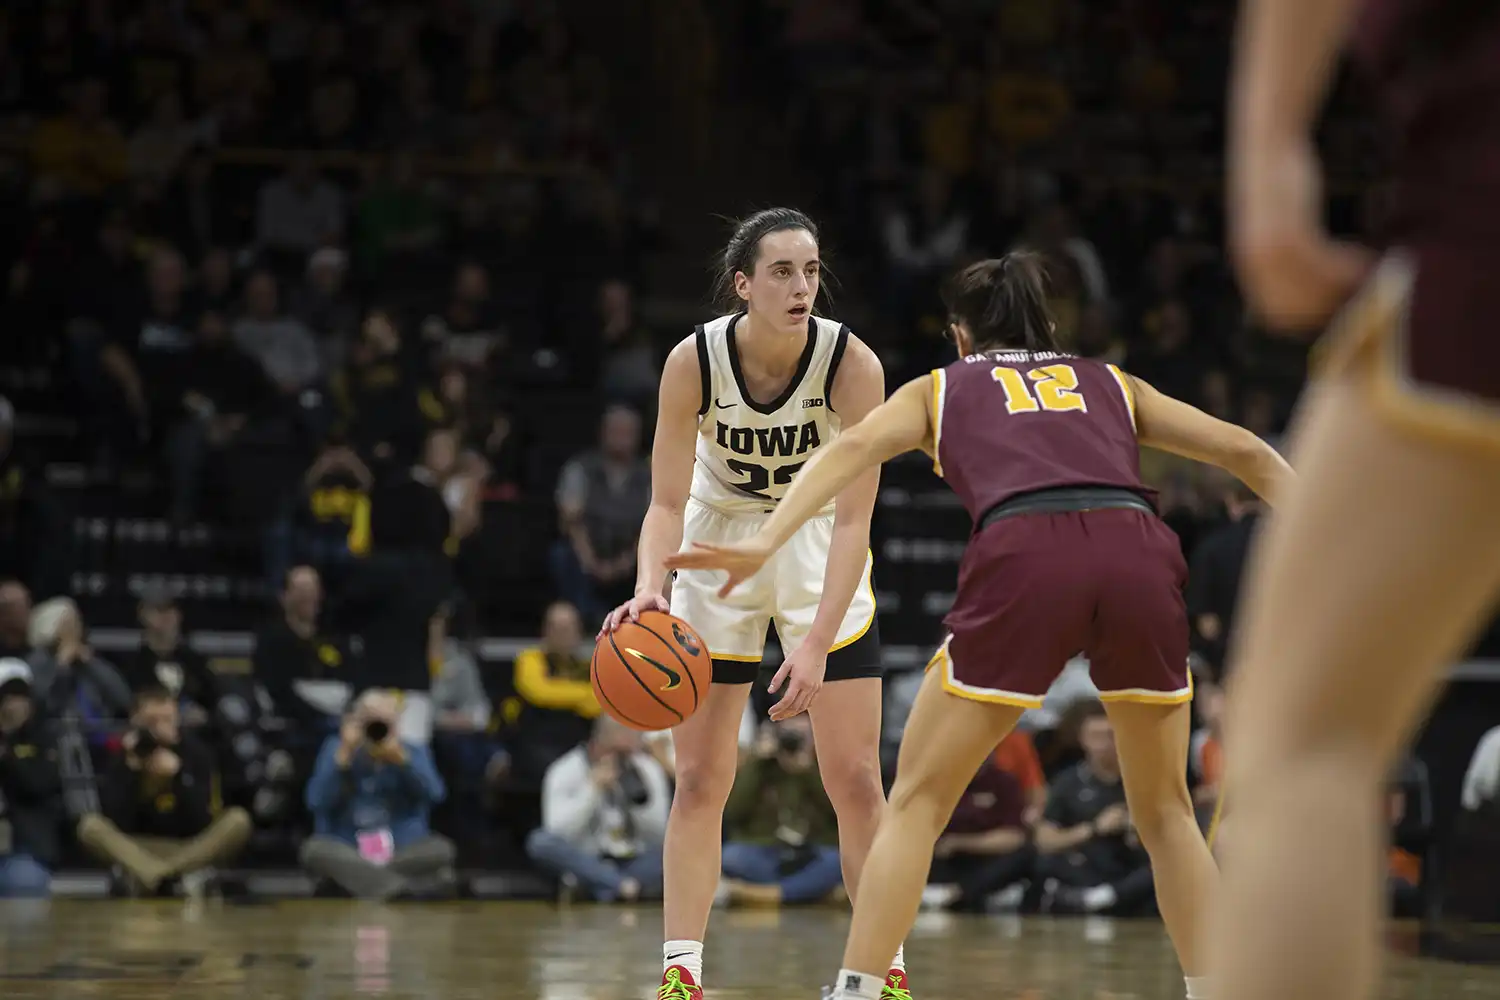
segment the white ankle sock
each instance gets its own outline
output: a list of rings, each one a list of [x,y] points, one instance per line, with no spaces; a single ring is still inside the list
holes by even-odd
[[[847,969],[841,969],[836,980],[833,996],[834,1000],[879,1000],[886,982],[886,975],[855,972]]]
[[[1208,976],[1185,977],[1187,1000],[1208,1000],[1210,995],[1208,987]]]
[[[702,986],[703,942],[692,940],[668,940],[663,944],[664,970],[672,966],[681,966],[689,972],[695,984]]]
[[[899,946],[895,955],[891,963],[891,968],[904,972],[905,971],[904,952],[904,944]]]

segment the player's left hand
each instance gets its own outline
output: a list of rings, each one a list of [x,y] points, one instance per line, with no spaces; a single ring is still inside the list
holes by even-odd
[[[1237,272],[1250,305],[1269,325],[1282,330],[1306,333],[1319,330],[1360,286],[1375,260],[1369,249],[1330,238],[1322,222],[1322,176],[1316,153],[1310,141],[1288,141],[1265,144],[1250,152],[1236,168],[1233,179],[1231,246]]]
[[[692,548],[668,556],[663,562],[669,570],[722,570],[728,572],[728,578],[718,592],[720,598],[726,597],[737,586],[758,572],[770,557],[772,551],[767,547],[752,541],[729,545],[694,542]]]
[[[777,722],[796,716],[807,710],[822,687],[826,668],[827,653],[814,644],[805,641],[786,658],[768,686],[768,691],[774,694],[786,683],[786,690],[782,697],[769,711],[769,717]]]

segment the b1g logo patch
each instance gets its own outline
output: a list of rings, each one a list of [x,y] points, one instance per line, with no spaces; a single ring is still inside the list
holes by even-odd
[[[692,656],[697,657],[701,652],[701,644],[696,635],[684,628],[677,622],[673,622],[671,627],[674,638],[680,646]]]

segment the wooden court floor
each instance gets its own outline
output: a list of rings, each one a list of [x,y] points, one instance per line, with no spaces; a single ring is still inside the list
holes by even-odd
[[[0,997],[4,1000],[254,998],[258,1000],[329,1000],[370,997],[409,1000],[643,1000],[652,996],[660,975],[659,911],[520,903],[460,903],[390,907],[333,901],[302,901],[250,906],[164,901],[59,901],[0,904]],[[1184,994],[1170,951],[1157,922],[924,916],[907,946],[916,1000],[1176,1000]],[[814,999],[838,966],[847,920],[845,911],[819,910],[715,913],[707,955],[709,998]],[[1500,968],[1457,965],[1402,956],[1398,934],[1384,994],[1391,1000],[1451,1000],[1500,996]]]

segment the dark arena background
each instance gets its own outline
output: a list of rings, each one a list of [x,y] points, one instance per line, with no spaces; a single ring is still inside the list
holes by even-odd
[[[649,890],[627,903],[560,869],[541,827],[545,775],[581,755],[599,711],[588,684],[588,651],[601,616],[631,592],[657,388],[665,352],[709,317],[712,267],[734,217],[787,203],[817,219],[828,276],[821,305],[879,352],[890,389],[949,358],[937,285],[956,265],[1025,245],[1046,254],[1059,330],[1070,344],[1277,442],[1306,378],[1307,345],[1268,336],[1247,320],[1223,252],[1223,113],[1234,4],[1209,0],[425,0],[10,0],[0,12],[0,898],[0,995],[10,998],[211,996],[620,998],[650,995],[659,975],[660,911]],[[1465,656],[1391,786],[1389,999],[1500,996],[1500,629]],[[918,994],[1041,998],[1180,997],[1182,986],[1138,854],[1062,889],[1033,858],[996,872],[993,857],[941,857],[907,952]],[[799,799],[796,844],[755,822],[755,787],[726,821],[726,866],[708,944],[711,997],[815,990],[831,973],[849,921],[820,793]],[[924,460],[910,455],[885,466],[874,524],[874,579],[887,667],[882,758],[889,784],[905,716],[949,603],[970,521]],[[1142,463],[1189,560],[1197,693],[1191,781],[1206,824],[1220,791],[1219,688],[1241,570],[1260,506],[1208,468],[1147,452]],[[1091,761],[1080,740],[1095,691],[1077,662],[996,754],[992,780],[1026,808],[1004,817],[976,792],[964,835],[1035,822],[1064,775]],[[399,730],[432,808],[393,805],[379,836],[329,819],[329,770],[341,727],[357,741]],[[1338,230],[1369,235],[1390,210],[1379,145],[1359,88],[1345,82],[1328,108],[1322,138]],[[742,729],[743,773],[801,788],[809,766],[801,730],[769,724],[762,691]],[[636,758],[671,776],[670,741],[649,739]],[[1103,906],[1088,889],[1146,885]]]

